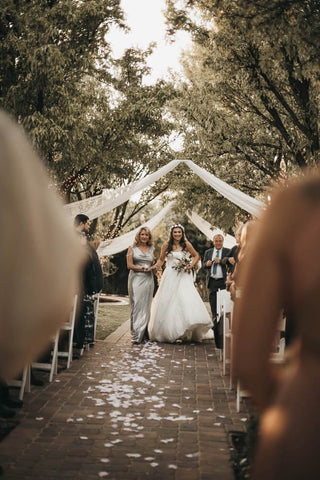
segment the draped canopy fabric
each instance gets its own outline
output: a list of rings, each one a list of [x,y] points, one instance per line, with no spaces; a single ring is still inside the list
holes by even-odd
[[[114,190],[106,190],[100,195],[69,204],[64,207],[66,212],[69,217],[73,217],[80,213],[85,214],[91,219],[96,218],[113,209],[126,201],[133,195],[139,192],[158,180],[172,170],[178,165],[183,162],[198,175],[198,176],[222,195],[241,208],[253,215],[258,216],[260,211],[264,206],[263,202],[253,198],[222,181],[190,160],[173,160],[155,172],[137,181]]]
[[[172,206],[174,202],[170,202],[167,206],[162,209],[159,213],[143,224],[137,228],[123,235],[107,241],[101,243],[97,251],[99,256],[107,256],[115,254],[120,252],[126,249],[130,246],[132,246],[135,238],[135,236],[141,227],[148,227],[151,231],[156,227],[169,211]]]
[[[137,181],[121,187],[117,189],[104,190],[102,194],[86,199],[66,205],[65,210],[68,216],[74,217],[78,214],[85,214],[91,219],[97,218],[125,202],[133,195],[141,191],[150,185],[155,182],[175,168],[180,162],[180,160],[173,160],[155,172]]]
[[[236,243],[236,239],[232,236],[228,234],[226,236],[223,231],[220,229],[213,227],[205,220],[192,210],[191,214],[187,213],[188,217],[201,232],[210,240],[212,240],[214,235],[219,234],[223,235],[224,239],[224,246],[227,248],[232,248]]]
[[[107,240],[101,243],[97,251],[99,256],[108,256],[113,255],[127,249],[128,247],[133,245],[135,236],[141,227],[147,227],[151,230],[153,230],[167,214],[175,202],[171,202],[163,208],[160,212],[137,228],[125,234],[110,240]],[[235,238],[230,235],[225,235],[220,229],[212,228],[210,224],[193,211],[191,214],[187,214],[189,218],[202,233],[211,241],[215,234],[222,234],[225,239],[224,243],[227,248],[234,246],[236,242]]]

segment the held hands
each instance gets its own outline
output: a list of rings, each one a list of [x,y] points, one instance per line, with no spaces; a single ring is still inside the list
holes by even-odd
[[[215,257],[215,258],[212,259],[214,260],[208,260],[206,264],[207,267],[211,267],[213,263],[217,263],[218,265],[220,262],[220,258]]]
[[[156,264],[152,265],[148,270],[149,271],[153,271],[151,272],[157,273],[159,269],[159,266]]]

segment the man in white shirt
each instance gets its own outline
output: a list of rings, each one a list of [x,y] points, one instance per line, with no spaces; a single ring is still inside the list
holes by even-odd
[[[225,263],[221,261],[226,257],[228,257],[229,249],[223,247],[224,237],[220,234],[216,234],[213,238],[213,247],[205,251],[203,263],[207,276],[207,285],[209,292],[209,299],[213,320],[217,317],[217,296],[216,296],[218,289],[226,289],[226,275],[227,273]]]

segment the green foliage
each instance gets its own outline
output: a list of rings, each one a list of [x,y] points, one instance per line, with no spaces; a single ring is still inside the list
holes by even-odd
[[[101,193],[103,188],[114,188],[137,179],[162,165],[172,154],[169,145],[169,136],[173,127],[166,117],[166,101],[174,95],[173,87],[160,81],[154,86],[143,86],[143,76],[147,73],[146,60],[152,50],[152,46],[145,52],[133,49],[127,50],[122,58],[116,61],[112,57],[106,35],[113,24],[126,29],[119,0],[87,0],[83,3],[72,0],[49,1],[37,0],[30,2],[15,0],[4,0],[0,14],[0,105],[12,113],[26,128],[51,173],[54,182],[68,201],[76,200]],[[126,205],[115,214],[113,235],[122,227]],[[155,193],[145,197],[147,203]]]
[[[192,51],[185,55],[184,66],[187,81],[179,83],[178,94],[171,103],[171,111],[185,139],[183,157],[191,159],[223,180],[250,195],[261,198],[266,187],[275,181],[293,174],[299,174],[300,169],[318,163],[319,151],[318,113],[319,109],[319,46],[320,12],[318,1],[283,1],[193,0],[167,0],[169,28],[171,34],[182,28],[192,33],[195,45]],[[213,215],[222,211],[224,218],[229,206],[216,195],[208,192],[195,181],[189,182],[184,196],[192,203],[196,197],[200,199],[199,211],[208,216],[210,211]],[[243,214],[232,206],[229,217]],[[225,228],[230,221],[225,220]]]

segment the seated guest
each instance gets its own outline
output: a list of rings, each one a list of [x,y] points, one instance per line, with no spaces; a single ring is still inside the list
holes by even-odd
[[[318,413],[320,401],[320,382],[318,378],[320,370],[320,329],[319,325],[320,303],[320,258],[317,253],[320,242],[320,171],[313,175],[305,176],[278,190],[272,197],[271,203],[258,221],[252,242],[240,270],[239,277],[242,295],[236,300],[234,314],[233,371],[241,381],[243,387],[251,393],[254,403],[261,414],[260,429],[251,476],[252,480],[315,480],[319,478],[320,464],[319,447],[320,417]],[[270,356],[281,317],[280,313],[284,307],[294,316],[296,335],[291,363],[285,366],[271,363]]]

